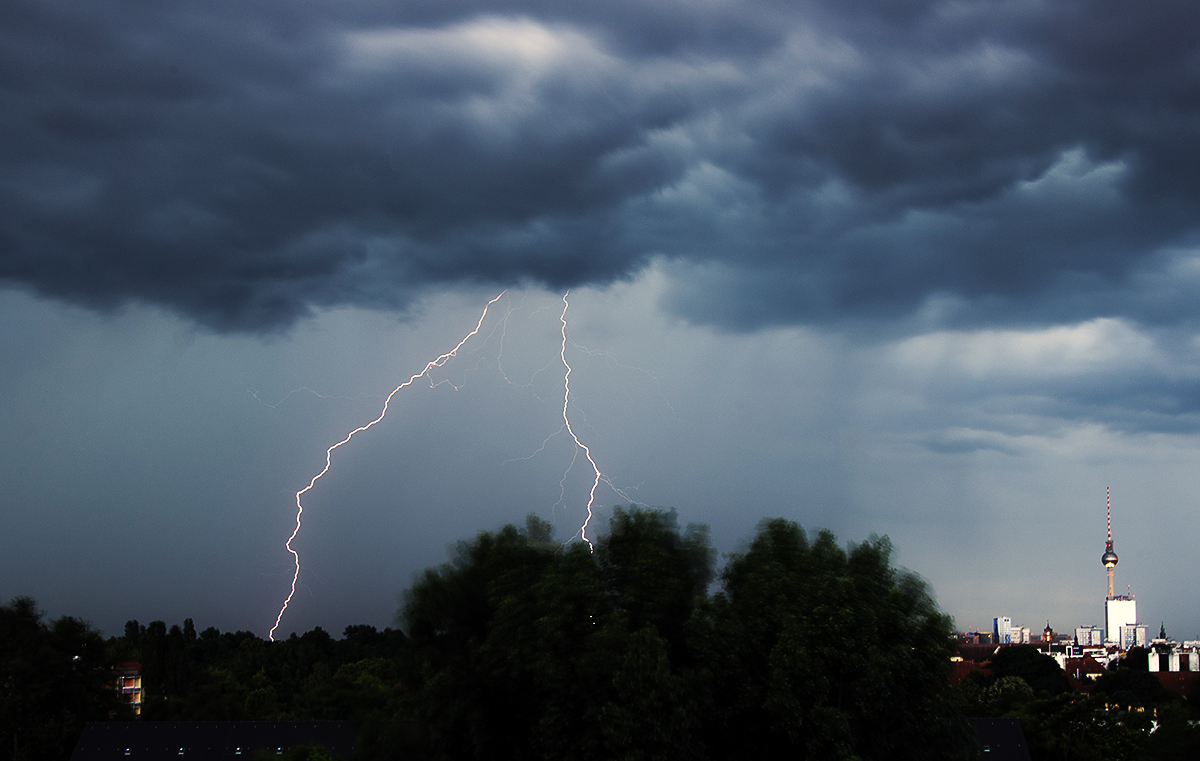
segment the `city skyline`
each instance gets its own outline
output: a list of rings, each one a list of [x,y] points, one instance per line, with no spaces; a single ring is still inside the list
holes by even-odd
[[[1136,627],[1143,632],[1136,639],[1137,643],[1143,645],[1149,642],[1150,637],[1147,633],[1151,627],[1136,613],[1136,597],[1128,586],[1125,594],[1116,594],[1114,587],[1114,570],[1119,561],[1113,546],[1111,487],[1105,486],[1106,538],[1101,561],[1106,573],[1107,585],[1101,627],[1092,621],[1077,622],[1066,629],[1052,627],[1048,616],[1045,629],[1039,631],[1022,624],[1018,624],[1009,616],[998,616],[993,619],[992,635],[998,643],[1003,644],[1037,641],[1042,633],[1049,630],[1060,636],[1073,631],[1078,640],[1078,632],[1087,629],[1100,629],[1105,643],[1127,649],[1128,639],[1122,627]],[[965,633],[985,633],[982,628],[960,630]],[[1014,640],[1010,640],[1010,631],[1016,631],[1020,633]],[[1160,625],[1160,630],[1165,628],[1165,619]]]

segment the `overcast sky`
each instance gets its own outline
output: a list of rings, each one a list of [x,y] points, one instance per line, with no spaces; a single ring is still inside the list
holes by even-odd
[[[389,623],[414,571],[446,559],[447,544],[537,512],[566,540],[580,529],[592,472],[562,428],[561,312],[567,290],[572,424],[613,487],[599,490],[599,527],[617,502],[674,507],[681,523],[707,523],[721,552],[737,551],[762,517],[780,515],[851,541],[889,534],[899,564],[922,574],[960,628],[987,628],[998,614],[1035,629],[1103,623],[1104,487],[1112,485],[1117,587],[1135,592],[1141,620],[1178,638],[1199,638],[1200,512],[1200,7],[1193,2],[1013,2],[620,0],[585,5],[535,2],[104,2],[9,0],[0,7],[0,538],[0,598],[32,594],[51,615],[81,615],[112,635],[131,617],[268,633],[290,586],[294,494],[323,468],[325,449],[379,414],[385,395],[471,332],[489,299],[506,290],[456,357],[394,397],[386,420],[334,452],[331,470],[305,497],[300,585],[280,632]]]

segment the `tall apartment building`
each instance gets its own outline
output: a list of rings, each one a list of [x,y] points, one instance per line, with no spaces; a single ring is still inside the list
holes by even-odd
[[[140,716],[143,698],[142,685],[141,664],[137,662],[123,662],[114,667],[114,673],[116,681],[116,688],[121,695],[122,699],[131,709],[135,716]]]
[[[1012,644],[1012,621],[1011,617],[998,617],[994,619],[994,642],[997,644]]]
[[[1083,647],[1096,646],[1100,646],[1104,644],[1104,630],[1097,626],[1076,627],[1075,634],[1075,639],[1079,646]]]

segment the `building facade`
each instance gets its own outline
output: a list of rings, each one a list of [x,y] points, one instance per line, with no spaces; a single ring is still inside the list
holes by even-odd
[[[1075,638],[1076,642],[1080,647],[1099,646],[1104,645],[1104,630],[1100,627],[1092,625],[1091,626],[1079,627],[1075,629]]]
[[[1146,647],[1149,642],[1147,625],[1135,623],[1120,626],[1118,630],[1119,635],[1118,639],[1120,649],[1124,651],[1134,647]]]
[[[1012,621],[1011,617],[996,617],[994,620],[994,640],[995,644],[1012,644]]]
[[[1137,623],[1136,602],[1131,596],[1117,596],[1108,598],[1105,603],[1106,619],[1106,625],[1105,632],[1106,640],[1112,643],[1121,644],[1121,627],[1133,627]]]
[[[124,662],[116,665],[113,670],[116,682],[115,686],[123,701],[128,705],[135,716],[140,716],[143,698],[141,668],[141,664],[137,662]]]

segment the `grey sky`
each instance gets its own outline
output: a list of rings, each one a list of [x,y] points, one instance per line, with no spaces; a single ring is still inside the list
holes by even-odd
[[[439,3],[16,3],[0,12],[0,297],[4,448],[2,594],[32,593],[54,612],[84,614],[111,631],[127,617],[181,619],[266,632],[285,586],[290,496],[320,467],[323,448],[375,415],[380,397],[471,329],[485,300],[510,286],[509,315],[444,372],[460,388],[412,389],[402,419],[363,438],[313,494],[313,515],[297,543],[313,561],[284,630],[386,622],[412,569],[443,559],[445,543],[536,511],[570,534],[578,501],[553,509],[569,449],[558,439],[526,461],[555,427],[557,298],[573,287],[572,338],[603,356],[577,351],[576,398],[602,467],[634,498],[712,525],[719,547],[733,550],[761,516],[781,514],[852,539],[886,532],[963,627],[1006,613],[1031,626],[1098,622],[1103,486],[1114,486],[1119,582],[1134,584],[1146,622],[1200,635],[1200,605],[1187,602],[1196,481],[1200,196],[1200,13],[1192,3],[770,3],[443,4]]]

